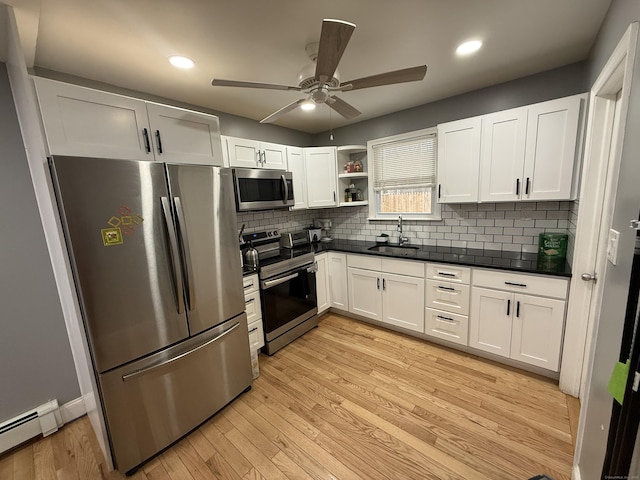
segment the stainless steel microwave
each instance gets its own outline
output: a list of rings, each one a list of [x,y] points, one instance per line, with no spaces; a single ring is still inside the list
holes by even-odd
[[[292,173],[282,170],[239,168],[233,168],[234,187],[237,211],[244,211],[287,208],[294,205],[294,197],[292,179]]]

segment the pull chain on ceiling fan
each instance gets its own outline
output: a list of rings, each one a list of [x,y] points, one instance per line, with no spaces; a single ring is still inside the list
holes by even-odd
[[[315,64],[315,71],[313,71],[313,63],[302,69],[298,76],[298,86],[293,86],[265,83],[228,80],[214,78],[210,84],[216,86],[268,89],[303,92],[307,94],[305,98],[297,100],[285,106],[263,119],[259,123],[271,123],[287,113],[297,108],[303,103],[311,101],[317,104],[325,104],[348,120],[362,114],[358,109],[331,93],[336,92],[346,92],[360,89],[422,80],[426,76],[427,65],[417,66],[361,78],[340,83],[337,67],[355,28],[355,24],[341,20],[325,19],[322,24],[321,34],[319,43],[307,45],[307,53]]]

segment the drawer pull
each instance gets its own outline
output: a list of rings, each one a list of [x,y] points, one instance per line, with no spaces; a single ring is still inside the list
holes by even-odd
[[[455,277],[458,275],[454,273],[444,272],[437,272],[437,276]]]
[[[246,285],[245,284],[244,289],[246,289],[250,288],[254,286],[254,283],[251,283]]]
[[[456,319],[455,321],[453,318],[441,316],[442,315],[436,315],[437,318],[448,322],[456,323]]]
[[[255,327],[247,333],[251,334],[252,334],[252,333],[257,331],[258,329],[258,327]]]
[[[442,290],[451,291],[455,291],[455,288],[442,286],[438,286],[437,288]]]
[[[526,284],[510,282],[506,281],[504,282],[506,285],[522,287],[527,287],[527,285]]]
[[[510,298],[507,302],[507,311],[506,315],[509,316],[510,316],[511,301]]]
[[[248,304],[254,301],[255,301],[255,296],[254,298],[250,298],[250,299],[245,301],[245,304]]]

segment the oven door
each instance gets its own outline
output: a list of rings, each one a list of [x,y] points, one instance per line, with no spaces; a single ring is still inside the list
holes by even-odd
[[[261,297],[263,309],[263,321],[266,340],[271,341],[297,325],[317,314],[317,309],[315,263],[296,270],[284,273],[261,281]]]
[[[244,211],[270,209],[287,208],[294,205],[294,199],[292,177],[291,172],[279,170],[255,169],[233,168],[234,186],[236,197],[236,206],[238,211]]]

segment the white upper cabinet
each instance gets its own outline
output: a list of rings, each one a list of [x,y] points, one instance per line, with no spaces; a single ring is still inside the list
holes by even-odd
[[[304,160],[304,153],[302,148],[292,147],[287,147],[287,170],[292,172],[294,195],[295,202],[291,210],[307,208],[307,195],[306,186],[307,184]]]
[[[154,155],[151,149],[151,134],[145,101],[37,77],[34,78],[49,154],[62,155],[111,158],[137,160],[154,160]]]
[[[229,161],[230,167],[259,168],[287,170],[287,161],[286,146],[241,138],[231,137],[227,137],[227,144]]]
[[[336,154],[336,147],[312,147],[304,149],[304,159],[306,175],[307,201],[308,208],[313,208],[332,207],[337,206],[337,197]]]
[[[528,110],[528,119],[526,149],[524,169],[524,190],[522,198],[529,200],[562,200],[572,198],[572,181],[574,174],[574,168],[578,163],[576,159],[581,97],[573,96],[530,106]]]
[[[478,202],[478,184],[480,157],[481,133],[481,117],[474,117],[438,125],[438,161],[437,165],[438,185],[438,203],[455,203]]]
[[[223,165],[219,122],[216,116],[148,102],[132,98],[37,77],[34,78],[49,154],[137,160],[156,160],[180,163]]]
[[[479,200],[492,202],[526,200],[569,200],[575,197],[575,183],[578,160],[580,130],[580,112],[583,95],[576,95],[483,116],[480,164],[480,189]]]
[[[219,120],[216,116],[153,103],[147,103],[147,109],[153,140],[156,159],[160,161],[223,166],[223,160],[221,144]]]
[[[522,189],[523,167],[524,163],[527,127],[527,108],[523,107],[484,116],[482,120],[482,125],[480,187],[480,201],[498,202],[519,200]]]

